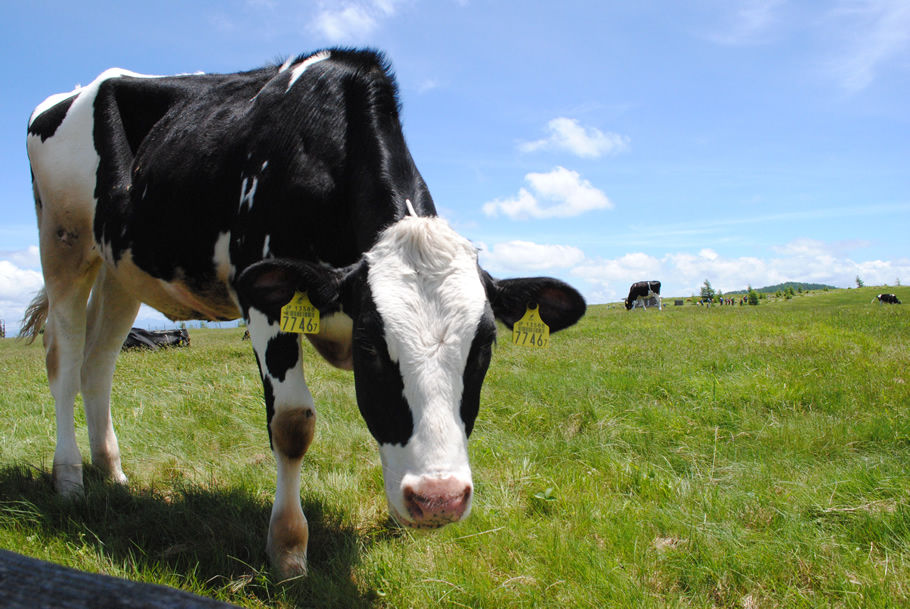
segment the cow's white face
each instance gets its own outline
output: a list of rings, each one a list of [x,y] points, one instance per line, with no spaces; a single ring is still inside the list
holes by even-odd
[[[495,325],[477,263],[476,250],[441,219],[406,217],[387,230],[366,256],[368,292],[376,311],[367,302],[354,327],[354,364],[359,406],[379,445],[388,501],[394,517],[409,526],[439,526],[468,515],[473,489],[466,442],[476,416],[480,387],[489,362]]]
[[[481,387],[489,364],[498,318],[511,327],[532,304],[539,306],[541,317],[554,333],[576,322],[585,311],[584,299],[570,286],[548,277],[496,280],[479,269],[476,250],[440,218],[407,216],[386,229],[372,248],[354,266],[338,269],[295,259],[268,259],[247,267],[234,284],[243,307],[261,310],[276,324],[280,308],[289,301],[295,290],[307,290],[314,305],[325,314],[345,313],[351,320],[350,338],[341,339],[344,365],[353,364],[358,407],[379,447],[390,511],[399,522],[414,527],[436,527],[462,519],[470,511],[473,489],[466,444],[478,412]]]

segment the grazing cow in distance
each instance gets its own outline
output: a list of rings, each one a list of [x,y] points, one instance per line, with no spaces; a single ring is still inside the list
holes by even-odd
[[[648,304],[655,305],[662,311],[662,304],[660,295],[661,281],[640,281],[632,284],[628,295],[624,302],[626,309],[629,310],[636,306],[640,306],[645,309],[647,309]]]
[[[332,49],[244,73],[150,77],[114,68],[86,86],[48,98],[31,115],[27,140],[38,219],[45,288],[28,309],[23,332],[34,338],[44,322],[47,372],[57,414],[58,438],[53,464],[54,487],[65,495],[82,493],[82,459],[75,439],[73,407],[76,393],[83,393],[93,462],[116,481],[126,482],[110,414],[111,381],[117,354],[143,301],[173,320],[245,320],[262,379],[270,442],[277,465],[277,485],[266,546],[272,564],[283,576],[305,572],[308,531],[300,500],[300,467],[315,430],[315,404],[303,375],[301,336],[281,325],[281,309],[302,291],[321,315],[318,333],[304,335],[330,364],[353,371],[358,407],[379,448],[390,512],[403,525],[427,528],[457,521],[469,514],[474,490],[466,445],[478,412],[481,387],[490,361],[497,317],[510,327],[533,305],[552,332],[572,325],[585,313],[585,301],[575,289],[552,277],[496,280],[479,267],[476,248],[437,216],[433,200],[407,148],[400,123],[397,88],[385,58],[375,52]]]
[[[877,299],[880,304],[902,304],[898,297],[894,294],[888,294],[885,293],[877,295]]]

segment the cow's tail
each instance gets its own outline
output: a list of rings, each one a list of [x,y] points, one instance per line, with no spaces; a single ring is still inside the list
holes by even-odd
[[[31,303],[26,309],[19,335],[20,339],[25,339],[28,344],[32,344],[44,327],[47,317],[49,305],[46,288],[42,287]]]

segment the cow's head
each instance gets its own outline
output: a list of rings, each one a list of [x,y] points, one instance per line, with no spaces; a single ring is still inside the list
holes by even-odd
[[[495,317],[510,327],[535,303],[552,333],[575,323],[585,312],[585,300],[571,287],[553,278],[495,280],[478,266],[476,249],[441,219],[406,217],[385,230],[370,251],[351,267],[336,269],[294,260],[270,258],[246,269],[235,284],[243,300],[272,315],[299,290],[308,292],[312,302],[324,315],[340,311],[352,318],[352,355],[358,406],[379,447],[390,511],[399,522],[416,527],[435,527],[464,518],[470,510],[473,488],[466,446],[478,411],[481,386],[487,370],[496,333]]]

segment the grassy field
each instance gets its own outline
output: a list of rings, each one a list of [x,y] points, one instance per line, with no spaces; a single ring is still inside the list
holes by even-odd
[[[549,351],[518,350],[502,330],[470,447],[477,495],[470,519],[434,532],[403,531],[388,522],[377,450],[356,409],[351,374],[329,368],[311,351],[305,367],[320,412],[316,438],[303,463],[303,504],[310,523],[310,576],[280,585],[268,572],[264,546],[274,482],[261,390],[251,349],[238,330],[193,330],[190,349],[122,355],[115,378],[114,414],[130,488],[107,485],[89,470],[85,500],[73,503],[55,497],[48,477],[54,449],[54,414],[40,346],[0,340],[0,435],[0,546],[68,566],[174,586],[249,607],[903,607],[910,606],[910,307],[869,304],[879,287],[814,293],[752,307],[668,307],[662,312],[594,306],[579,325],[553,337]],[[79,444],[89,453],[81,412]],[[907,304],[910,288],[890,288]]]

